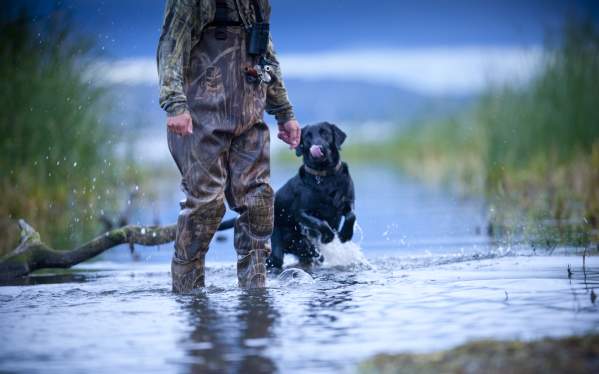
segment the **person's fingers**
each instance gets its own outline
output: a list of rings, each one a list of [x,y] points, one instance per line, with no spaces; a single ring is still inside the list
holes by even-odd
[[[294,137],[291,142],[292,147],[295,148],[299,145],[300,141],[300,139],[297,135],[295,136]]]
[[[178,123],[177,126],[177,134],[181,135],[185,135],[186,129],[185,125],[181,123]]]
[[[167,127],[169,130],[170,131],[176,134],[179,134],[180,129],[179,128],[179,123],[176,121],[168,121],[167,123]]]
[[[289,142],[289,138],[287,133],[282,131],[278,133],[278,138],[282,140],[287,143]]]
[[[285,137],[282,137],[281,140],[285,143],[289,145],[290,143],[289,139]]]
[[[295,146],[297,146],[299,143],[301,136],[301,131],[299,127],[300,126],[294,126],[293,133],[293,138]]]

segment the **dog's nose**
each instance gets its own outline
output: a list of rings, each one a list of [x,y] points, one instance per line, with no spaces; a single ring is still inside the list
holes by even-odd
[[[324,156],[324,154],[320,145],[312,145],[310,148],[310,154],[315,158],[320,158]]]

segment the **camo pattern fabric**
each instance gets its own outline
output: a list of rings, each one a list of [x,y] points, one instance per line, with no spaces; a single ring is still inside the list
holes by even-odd
[[[157,60],[160,90],[160,105],[171,116],[180,114],[187,110],[191,111],[190,105],[197,97],[188,97],[189,86],[196,86],[193,81],[198,79],[198,72],[205,72],[193,64],[199,61],[192,57],[197,46],[207,39],[207,34],[208,25],[213,21],[216,7],[215,0],[167,0],[164,20],[157,53]],[[270,114],[275,116],[279,123],[283,123],[295,117],[283,81],[280,68],[271,39],[265,56],[274,68],[274,78],[272,83],[262,88],[265,96],[263,108]],[[237,15],[245,27],[249,27],[255,20],[255,14],[250,0],[227,0],[230,4],[230,8],[237,9]],[[230,66],[225,70],[212,70],[204,73],[208,76],[214,78],[218,77],[218,73],[233,74],[239,74],[240,61],[236,66]],[[270,6],[268,0],[260,0],[266,23],[270,18]],[[245,43],[234,53],[245,56]],[[244,28],[238,27],[237,32],[245,34]],[[206,61],[202,61],[201,67],[206,67]],[[247,61],[253,65],[258,61]],[[235,28],[229,27],[229,31]]]
[[[266,284],[266,259],[270,253],[264,250],[257,249],[251,251],[247,255],[240,258],[237,264],[237,269],[239,285],[244,288],[263,288]]]
[[[168,142],[171,153],[182,175],[182,189],[186,196],[179,213],[172,266],[173,290],[177,292],[187,292],[204,285],[204,261],[209,245],[225,212],[224,200],[240,215],[235,223],[234,246],[239,257],[238,268],[239,286],[259,287],[265,282],[266,270],[264,263],[271,250],[269,239],[272,233],[274,216],[273,212],[274,194],[270,184],[269,133],[267,125],[261,121],[238,135],[235,130],[209,122],[201,126],[194,126],[201,113],[191,112],[194,119],[193,135],[181,136],[168,131]]]
[[[173,260],[171,264],[172,284],[173,291],[181,293],[184,292],[189,292],[194,289],[204,287],[205,275],[205,258],[199,258],[192,262],[181,264]]]

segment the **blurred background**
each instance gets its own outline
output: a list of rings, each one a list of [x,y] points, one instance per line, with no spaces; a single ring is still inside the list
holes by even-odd
[[[170,262],[173,244],[147,248],[120,246],[72,269],[47,269],[0,285],[0,372],[243,372],[354,372],[359,363],[379,353],[402,353],[395,365],[386,354],[362,364],[362,372],[394,372],[429,362],[449,365],[428,372],[484,371],[484,364],[510,372],[595,372],[598,340],[599,228],[599,2],[595,0],[415,0],[411,1],[303,0],[272,0],[272,34],[292,103],[302,125],[329,120],[349,134],[341,152],[355,183],[357,223],[353,242],[323,246],[324,264],[302,271],[285,258],[286,271],[269,275],[269,288],[261,293],[238,289],[232,231],[218,233],[207,256],[206,287],[190,296],[171,293]],[[0,13],[0,256],[17,246],[21,217],[39,231],[42,241],[57,249],[70,249],[110,229],[128,224],[165,225],[176,222],[181,198],[180,177],[166,144],[165,115],[159,106],[155,55],[166,0],[1,0]],[[272,134],[272,184],[276,189],[297,173],[301,160]],[[448,349],[467,342],[471,345],[431,356],[403,355]],[[527,340],[583,335],[579,337],[526,344]],[[21,252],[10,259],[25,260],[31,255]],[[512,355],[517,359],[512,366],[503,366]],[[497,345],[489,340],[517,340]],[[275,119],[266,117],[274,132]]]
[[[357,0],[299,1],[272,0],[272,31],[289,94],[299,120],[304,124],[325,120],[336,123],[350,135],[342,153],[350,165],[358,190],[358,216],[365,248],[377,249],[392,240],[396,247],[408,249],[438,241],[478,242],[493,237],[531,236],[550,246],[560,243],[588,243],[596,233],[599,214],[599,43],[599,7],[595,1],[378,1],[375,6]],[[18,237],[17,218],[25,218],[53,245],[63,249],[121,223],[162,224],[175,222],[179,198],[177,172],[166,145],[165,115],[159,107],[155,53],[164,11],[163,0],[29,0],[1,2],[0,28],[0,113],[0,216],[0,250],[13,249]],[[274,187],[293,176],[300,162],[276,139],[272,142]],[[265,118],[274,127],[274,118]]]

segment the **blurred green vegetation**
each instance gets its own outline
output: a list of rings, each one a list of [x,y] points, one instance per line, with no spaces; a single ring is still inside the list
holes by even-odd
[[[575,244],[583,244],[589,241],[589,233],[596,235],[599,222],[599,34],[590,22],[569,22],[560,40],[546,46],[543,64],[538,73],[530,82],[501,87],[490,87],[480,98],[473,107],[463,113],[447,118],[415,124],[383,144],[367,145],[362,144],[345,147],[344,158],[354,161],[362,160],[391,162],[411,174],[431,182],[448,184],[463,193],[484,193],[489,201],[491,223],[509,234],[515,230],[524,230],[542,239],[547,244],[564,241]]]
[[[32,21],[26,14],[4,4],[0,18],[0,124],[2,134],[0,141],[0,224],[0,255],[11,249],[18,240],[17,219],[24,218],[40,232],[44,240],[57,248],[63,248],[99,232],[98,216],[115,208],[115,202],[123,198],[118,192],[134,179],[135,172],[127,172],[131,165],[117,159],[114,154],[115,142],[119,137],[118,129],[102,120],[109,105],[106,88],[90,82],[89,69],[96,54],[93,43],[72,31],[66,15],[58,11],[43,20]]]
[[[547,338],[540,340],[530,341],[512,340],[514,341],[484,340],[469,342],[448,350],[421,354],[406,353],[392,354],[379,354],[362,362],[357,369],[357,373],[384,374],[415,373],[420,374],[453,373],[469,373],[473,372],[488,373],[506,373],[519,374],[539,372],[547,374],[564,373],[586,373],[596,371],[597,365],[595,358],[599,341],[599,335],[585,335],[561,338]]]

